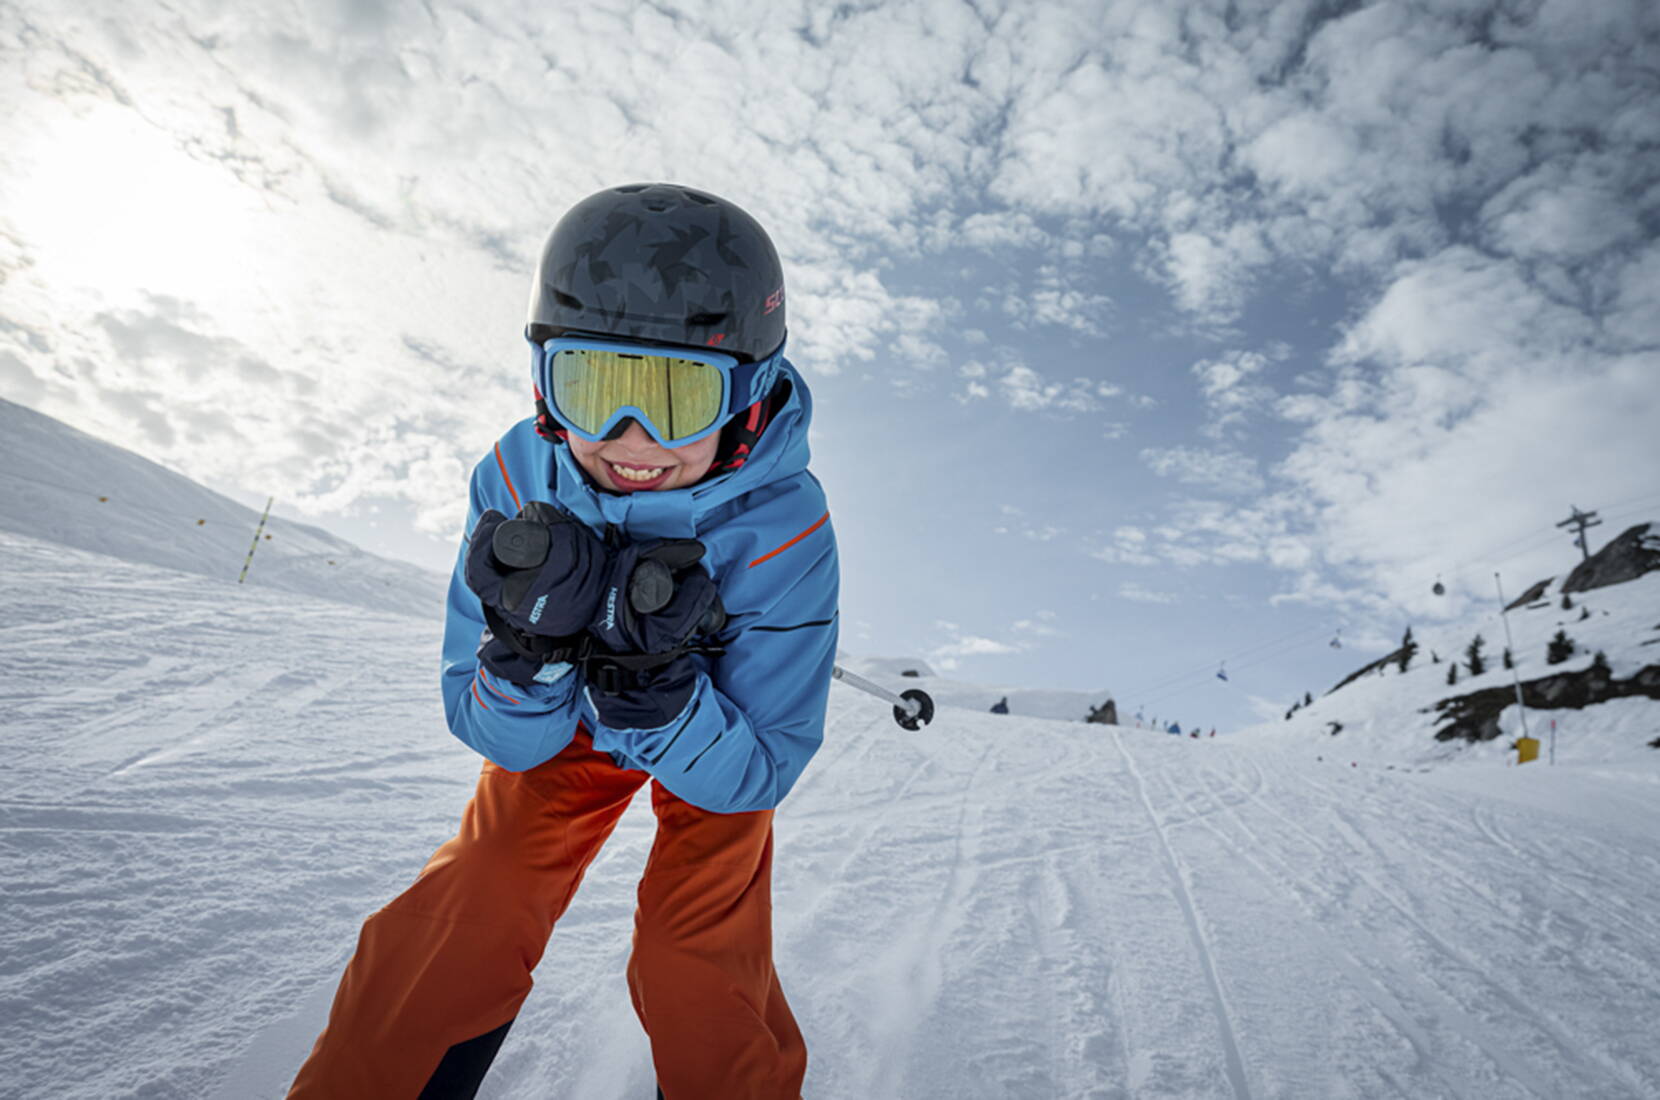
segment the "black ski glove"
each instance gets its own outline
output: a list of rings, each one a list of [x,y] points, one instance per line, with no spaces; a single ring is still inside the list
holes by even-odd
[[[642,667],[634,667],[602,657],[590,658],[586,666],[590,700],[601,724],[613,730],[655,730],[666,726],[684,711],[696,689],[697,668],[689,654],[681,653]]]
[[[719,631],[726,618],[714,582],[700,562],[706,550],[698,540],[680,539],[633,544],[616,553],[588,630],[612,654],[665,654],[684,646],[695,636]]]
[[[717,633],[725,625],[725,613],[714,582],[700,561],[706,550],[697,540],[669,540],[629,546],[618,553],[590,633],[611,655],[596,654],[585,664],[591,700],[601,723],[612,729],[657,729],[667,724],[683,711],[696,688],[697,669],[687,650],[698,637]]]
[[[555,639],[537,634],[522,634],[501,620],[492,609],[485,609],[485,620],[497,619],[478,641],[478,663],[503,679],[527,688],[544,681],[535,678],[548,664],[574,659],[572,639]]]
[[[465,580],[487,609],[494,609],[506,624],[522,634],[559,638],[581,634],[596,612],[611,563],[611,553],[602,541],[582,523],[542,502],[533,502],[522,510],[519,519],[536,521],[533,525],[515,525],[514,536],[534,538],[543,554],[540,563],[526,568],[514,568],[517,547],[497,547],[497,531],[508,518],[493,509],[485,512],[474,527],[465,565]]]

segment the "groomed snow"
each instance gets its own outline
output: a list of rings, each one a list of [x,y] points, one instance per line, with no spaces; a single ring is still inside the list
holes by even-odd
[[[840,685],[833,690],[825,746],[778,816],[776,915],[780,974],[810,1042],[809,1098],[1086,1097],[1651,1097],[1660,1094],[1660,854],[1656,762],[1636,755],[1511,769],[1494,760],[1424,771],[1378,752],[1354,764],[1302,737],[1203,740],[951,708],[918,734],[899,731],[886,705]],[[0,1035],[6,1095],[61,1098],[279,1096],[315,1035],[361,919],[404,887],[457,821],[479,763],[444,730],[436,683],[437,617],[403,617],[0,534]],[[594,866],[538,971],[538,984],[480,1096],[531,1099],[651,1096],[650,1062],[623,985],[634,889],[654,823],[641,797]]]
[[[0,529],[121,558],[234,581],[241,575],[261,514],[142,457],[0,397]],[[373,608],[399,608],[420,615],[441,614],[445,577],[407,563],[377,557],[324,530],[284,518],[281,501],[265,525],[244,584],[354,603]]]

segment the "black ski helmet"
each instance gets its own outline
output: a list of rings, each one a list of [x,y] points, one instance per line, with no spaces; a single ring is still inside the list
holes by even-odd
[[[786,334],[782,267],[769,236],[756,220],[734,203],[705,192],[673,184],[655,183],[614,187],[582,199],[559,220],[544,245],[530,300],[526,336],[534,345],[571,331],[661,344],[708,347],[750,362],[763,360],[779,349]]]

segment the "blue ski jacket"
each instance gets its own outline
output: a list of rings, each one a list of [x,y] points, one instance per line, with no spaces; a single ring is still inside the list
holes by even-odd
[[[699,669],[695,692],[680,715],[659,729],[609,729],[598,721],[579,668],[550,683],[524,686],[501,680],[480,667],[475,656],[485,624],[478,598],[464,582],[467,537],[463,539],[448,593],[441,680],[448,725],[457,738],[508,771],[525,771],[552,758],[569,744],[581,723],[591,734],[595,750],[610,753],[620,766],[645,770],[677,796],[708,811],[730,813],[774,808],[785,797],[821,742],[838,634],[839,565],[823,489],[807,468],[811,396],[799,374],[785,362],[791,390],[741,467],[685,488],[615,495],[594,489],[568,448],[538,436],[533,417],[514,425],[472,471],[467,533],[490,508],[512,517],[531,500],[549,501],[602,535],[610,525],[631,541],[696,537],[707,547],[703,562],[717,584],[729,620],[719,636],[724,655],[693,655]]]

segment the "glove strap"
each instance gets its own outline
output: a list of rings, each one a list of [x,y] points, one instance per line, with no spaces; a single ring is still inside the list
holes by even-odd
[[[648,674],[668,665],[689,653],[699,653],[711,656],[719,656],[725,653],[725,647],[717,644],[689,643],[663,653],[653,654],[616,654],[588,652],[577,658],[570,658],[581,662],[587,683],[591,689],[607,695],[616,695],[638,688],[648,678]]]
[[[586,658],[592,642],[587,634],[553,637],[523,633],[512,625],[493,607],[482,603],[483,614],[488,628],[493,636],[499,639],[516,653],[528,660],[544,664],[564,661],[577,662]]]

